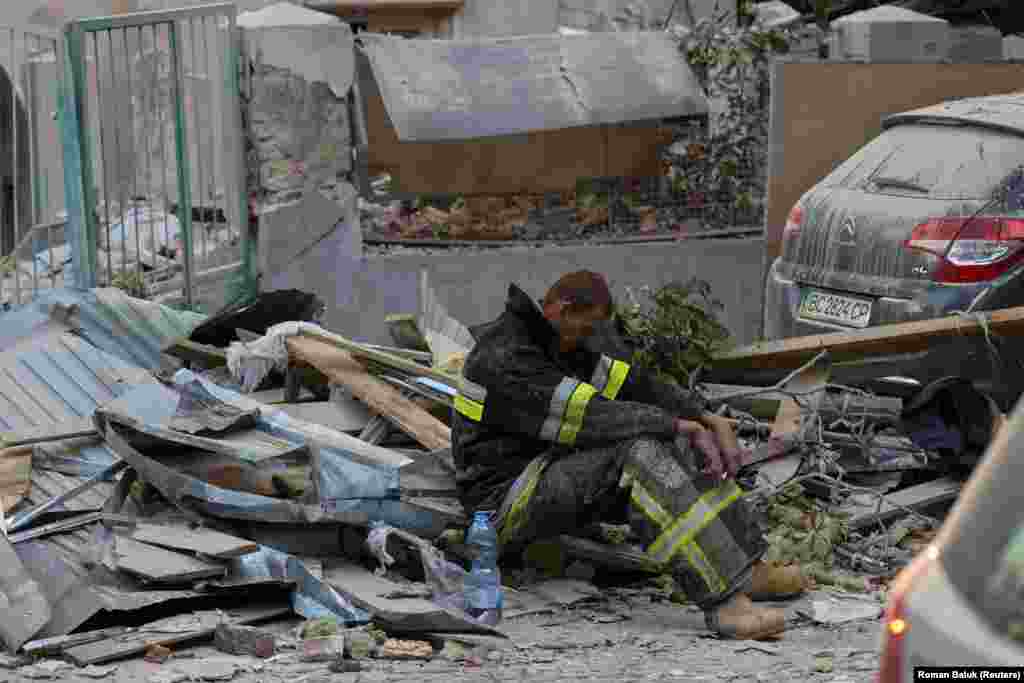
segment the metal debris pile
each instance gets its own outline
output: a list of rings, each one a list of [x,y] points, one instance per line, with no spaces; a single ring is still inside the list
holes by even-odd
[[[453,649],[452,639],[503,639],[503,631],[474,621],[459,604],[468,554],[461,535],[468,521],[456,497],[449,419],[471,335],[426,289],[419,312],[388,318],[394,346],[357,343],[318,325],[323,303],[299,291],[272,292],[210,318],[131,298],[116,288],[56,293],[37,306],[10,313],[0,331],[0,396],[8,407],[1,413],[0,500],[2,504],[0,637],[18,666],[44,656],[96,668],[133,656],[164,663],[194,642],[213,642],[225,655],[316,662],[334,672],[356,671],[365,658],[424,659]],[[954,425],[929,419],[932,400],[964,388],[952,382],[905,399],[828,381],[829,357],[821,352],[782,375],[737,382],[735,351],[717,351],[713,365],[724,370],[695,384],[718,412],[734,420],[752,455],[739,478],[769,519],[770,561],[802,563],[821,588],[873,592],[927,542],[941,514],[930,507],[954,500],[961,484],[950,458],[969,463],[977,445],[954,452],[920,443],[949,443]],[[594,582],[614,586],[618,577],[657,576],[626,527],[601,526],[531,545],[521,567],[507,570],[506,619],[594,600]],[[806,608],[815,622],[836,623],[866,613],[826,601]],[[261,625],[299,617],[307,626],[284,638]],[[653,588],[678,602],[672,586]]]

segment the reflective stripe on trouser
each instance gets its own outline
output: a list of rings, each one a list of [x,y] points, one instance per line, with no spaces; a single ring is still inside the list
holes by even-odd
[[[523,528],[527,519],[526,510],[531,498],[552,458],[552,454],[544,454],[531,461],[522,474],[518,477],[505,497],[498,511],[496,525],[499,541],[503,545],[514,539]]]
[[[691,478],[688,473],[697,471],[688,447],[638,438],[605,448],[580,451],[555,457],[546,455],[534,460],[505,497],[499,514],[498,529],[503,546],[528,544],[532,540],[579,532],[582,527],[595,521],[627,521],[640,538],[652,562],[671,571],[688,598],[705,609],[741,590],[746,590],[750,567],[764,554],[765,546],[761,526],[735,483],[713,487],[702,478]]]
[[[629,493],[631,525],[646,543],[646,554],[655,565],[670,570],[689,599],[703,607],[710,606],[741,590],[746,590],[751,567],[763,554],[766,547],[761,526],[752,509],[742,498],[743,491],[732,481],[715,485],[704,477],[691,477],[689,473],[697,470],[692,451],[684,440],[673,444],[641,439],[632,442],[620,484]]]

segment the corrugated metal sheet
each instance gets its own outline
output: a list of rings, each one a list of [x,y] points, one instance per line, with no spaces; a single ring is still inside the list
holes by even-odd
[[[159,368],[162,349],[171,342],[187,335],[206,318],[202,314],[185,311],[178,311],[156,303],[132,298],[117,288],[103,288],[86,291],[66,289],[53,291],[24,309],[0,315],[0,349],[5,351],[53,326],[55,318],[68,329],[73,329],[96,347],[133,365],[152,370]]]
[[[31,478],[32,484],[30,493],[26,500],[27,509],[33,508],[54,498],[80,485],[84,479],[78,477],[70,476],[54,471],[34,466]],[[101,509],[104,505],[112,492],[114,483],[100,482],[88,490],[81,493],[55,508],[54,511],[85,511]]]
[[[97,348],[72,334],[51,330],[29,339],[0,355],[0,430],[24,434],[51,431],[55,428],[67,430],[68,425],[87,423],[97,407],[119,396],[126,387],[155,381],[149,373]]]
[[[201,597],[199,593],[189,590],[148,590],[119,572],[96,571],[96,564],[111,547],[112,531],[97,523],[75,531],[17,544],[15,550],[26,569],[40,585],[51,606],[53,616],[47,626],[34,637],[41,638],[68,634],[100,611],[132,611],[171,600]]]
[[[401,141],[462,140],[595,125],[656,120],[707,113],[707,102],[695,77],[670,37],[661,32],[622,32],[565,36],[551,35],[469,40],[410,40],[374,34],[359,34],[357,41],[361,48],[360,79],[375,78],[391,121]]]
[[[1017,134],[1024,134],[1024,92],[1010,94],[963,99],[892,115],[885,118],[883,122],[883,128],[922,119],[934,119],[965,122],[1002,129]]]

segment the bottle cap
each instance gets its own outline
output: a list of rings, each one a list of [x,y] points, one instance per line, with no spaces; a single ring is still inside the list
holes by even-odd
[[[491,511],[476,511],[474,514],[474,521],[484,521],[489,522],[492,518],[495,512]]]

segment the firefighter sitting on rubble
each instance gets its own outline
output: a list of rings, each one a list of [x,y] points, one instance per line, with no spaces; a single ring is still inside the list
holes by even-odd
[[[760,561],[766,548],[760,524],[733,478],[739,466],[740,449],[729,423],[704,411],[698,395],[655,379],[651,374],[598,351],[611,328],[612,299],[604,277],[584,270],[563,276],[545,296],[543,310],[518,287],[511,285],[504,315],[474,331],[477,343],[464,365],[465,385],[456,400],[453,440],[460,497],[467,511],[493,511],[503,554],[521,551],[532,541],[578,531],[597,522],[628,522],[651,560],[672,574],[689,599],[704,610],[708,627],[723,637],[758,640],[784,631],[784,611],[754,606],[752,599],[789,598],[805,589],[799,567],[775,568]],[[695,464],[702,456],[705,468]]]

